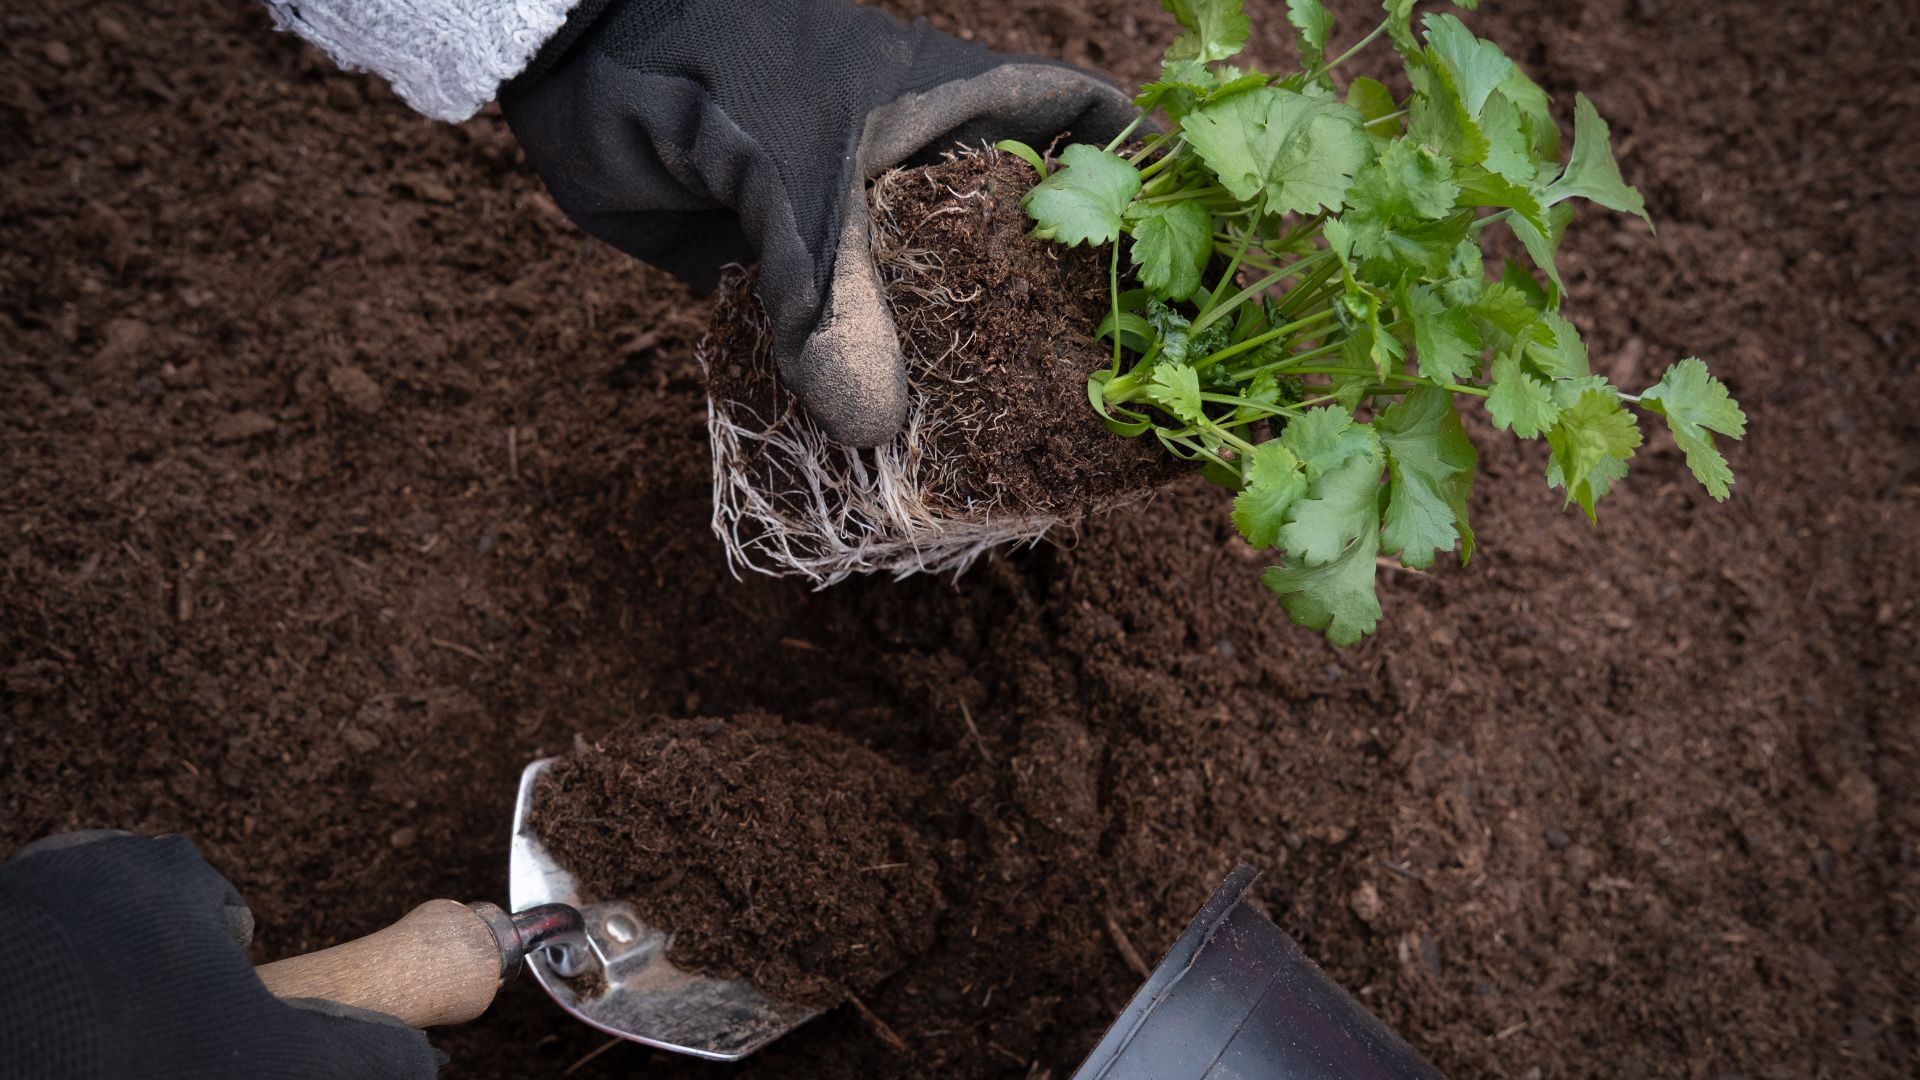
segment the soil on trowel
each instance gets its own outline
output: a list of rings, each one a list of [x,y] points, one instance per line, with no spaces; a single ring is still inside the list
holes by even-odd
[[[1181,472],[1155,441],[1110,433],[1087,404],[1087,377],[1112,362],[1090,337],[1111,303],[1106,258],[1087,247],[1070,249],[1034,238],[1020,200],[1038,179],[1031,166],[1006,153],[989,150],[952,155],[934,164],[895,169],[876,180],[869,192],[877,261],[918,395],[925,401],[923,465],[916,477],[930,502],[951,511],[1068,518],[1158,486]],[[777,416],[786,405],[770,407],[765,368],[737,361],[769,346],[751,273],[723,287],[712,324],[710,390],[716,398],[743,400],[760,416]]]
[[[869,990],[930,944],[941,905],[933,847],[912,823],[923,782],[849,739],[751,712],[728,719],[663,720],[622,730],[555,760],[536,786],[533,821],[556,861],[574,875],[586,901],[625,899],[645,922],[670,933],[669,959],[688,971],[749,978],[769,997],[823,1007]]]

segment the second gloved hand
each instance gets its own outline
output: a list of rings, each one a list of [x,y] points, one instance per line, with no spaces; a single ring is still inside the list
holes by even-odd
[[[771,320],[782,378],[829,435],[847,445],[869,446],[889,439],[905,417],[908,386],[895,330],[869,253],[865,179],[929,151],[1009,137],[1042,144],[1065,132],[1080,141],[1108,141],[1137,116],[1127,95],[1087,72],[1051,61],[1003,55],[843,0],[584,0],[533,64],[499,98],[509,123],[561,208],[594,236],[704,288],[726,263],[761,260],[760,294]]]
[[[277,999],[256,975],[245,954],[253,917],[233,886],[202,859],[186,838],[81,832],[42,839],[0,866],[0,1053],[0,1076],[22,1080],[104,1080],[138,1076],[152,1080],[430,1080],[444,1060],[421,1033],[388,1016],[317,1000]]]

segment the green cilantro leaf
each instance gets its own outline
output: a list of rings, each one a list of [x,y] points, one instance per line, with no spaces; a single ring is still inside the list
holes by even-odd
[[[1408,139],[1395,139],[1375,161],[1358,171],[1340,222],[1350,231],[1353,251],[1365,262],[1364,275],[1375,282],[1394,283],[1408,277],[1441,276],[1455,246],[1464,238],[1471,223],[1467,216],[1453,214],[1460,187],[1452,179],[1451,162],[1443,155]]]
[[[1405,347],[1382,323],[1383,297],[1375,290],[1348,276],[1345,293],[1338,300],[1340,317],[1350,332],[1342,351],[1352,365],[1368,365],[1374,374],[1383,375],[1396,367],[1405,356]]]
[[[1455,248],[1449,259],[1445,275],[1439,284],[1440,294],[1449,306],[1471,309],[1481,301],[1485,287],[1485,267],[1483,254],[1475,240],[1463,239]]]
[[[1488,140],[1489,148],[1483,165],[1490,171],[1517,185],[1525,185],[1532,182],[1537,172],[1530,136],[1524,125],[1524,118],[1516,106],[1500,93],[1494,93],[1487,98],[1479,123],[1482,134]]]
[[[1287,19],[1296,31],[1296,41],[1305,69],[1315,72],[1326,65],[1325,50],[1335,19],[1320,0],[1287,0]]]
[[[1586,375],[1573,378],[1556,380],[1552,383],[1551,389],[1556,405],[1563,410],[1570,409],[1588,392],[1598,392],[1617,402],[1621,400],[1619,392],[1601,375]]]
[[[1334,253],[1344,271],[1350,273],[1354,246],[1351,226],[1341,217],[1332,217],[1327,220],[1322,229],[1323,238],[1327,241],[1328,250]]]
[[[1407,139],[1397,139],[1374,161],[1356,173],[1348,201],[1351,210],[1367,217],[1388,220],[1399,217],[1441,218],[1451,213],[1460,192],[1460,186],[1454,181],[1451,161],[1438,152]]]
[[[1156,108],[1162,108],[1176,123],[1195,107],[1211,89],[1214,81],[1210,71],[1196,61],[1180,62],[1191,70],[1176,71],[1171,63],[1167,68],[1168,79],[1144,85],[1135,99],[1135,106],[1143,114],[1150,113]]]
[[[1277,376],[1272,371],[1263,371],[1240,390],[1239,397],[1242,403],[1235,408],[1234,420],[1248,422],[1273,416],[1272,410],[1262,406],[1278,406],[1283,399],[1282,386]],[[1285,350],[1282,345],[1277,351]]]
[[[1690,470],[1715,500],[1725,501],[1734,480],[1730,467],[1715,445],[1713,431],[1738,440],[1745,435],[1745,414],[1732,398],[1725,384],[1710,374],[1705,364],[1697,358],[1688,358],[1670,367],[1658,384],[1641,394],[1642,407],[1666,417],[1674,438],[1685,455]]]
[[[1538,312],[1546,312],[1552,310],[1550,294],[1543,288],[1535,277],[1512,258],[1503,259],[1503,272],[1499,280],[1501,284],[1517,290],[1525,296],[1529,304]]]
[[[1202,272],[1212,252],[1212,216],[1196,202],[1186,201],[1146,209],[1131,229],[1131,260],[1137,268],[1140,283],[1156,297],[1168,300],[1185,300],[1196,292],[1202,283]]]
[[[1564,203],[1546,210],[1546,230],[1540,229],[1530,218],[1518,213],[1508,218],[1506,224],[1520,241],[1535,265],[1547,275],[1557,292],[1565,288],[1556,264],[1557,250],[1573,214],[1572,206]]]
[[[1567,217],[1543,207],[1537,192],[1529,186],[1515,183],[1493,172],[1474,169],[1461,178],[1461,203],[1466,206],[1499,207],[1512,210],[1505,220],[1538,268],[1542,270],[1554,284],[1556,291],[1564,287],[1554,259]]]
[[[1316,482],[1328,472],[1354,457],[1372,454],[1376,448],[1376,434],[1365,425],[1355,423],[1351,411],[1338,406],[1323,406],[1307,410],[1287,423],[1278,441],[1292,452],[1303,467],[1310,482]]]
[[[1417,0],[1384,0],[1383,7],[1387,13],[1386,20],[1389,36],[1396,49],[1405,57],[1417,56],[1419,47],[1411,28],[1411,14]]]
[[[1086,243],[1096,245],[1115,241],[1120,234],[1123,212],[1141,186],[1140,174],[1122,158],[1086,143],[1067,146],[1060,155],[1062,166],[1028,192],[1022,204],[1037,223],[1034,235],[1070,246]]]
[[[1178,310],[1167,304],[1154,299],[1149,299],[1145,307],[1145,320],[1155,332],[1163,336],[1179,333],[1185,334],[1190,328],[1192,322]]]
[[[1391,91],[1382,82],[1363,76],[1355,78],[1348,88],[1346,103],[1362,116],[1363,124],[1371,136],[1386,137],[1397,133],[1398,125],[1389,130],[1380,121],[1398,111],[1398,106]]]
[[[1473,169],[1465,172],[1460,178],[1460,202],[1464,206],[1508,208],[1514,211],[1513,217],[1520,217],[1543,230],[1549,228],[1549,219],[1537,193],[1530,188],[1491,171]]]
[[[1577,94],[1574,147],[1565,171],[1546,192],[1545,203],[1550,206],[1577,195],[1619,212],[1632,214],[1652,225],[1639,192],[1624,182],[1610,144],[1610,130],[1585,94]]]
[[[1383,460],[1376,445],[1369,454],[1354,456],[1310,484],[1309,497],[1294,504],[1287,523],[1280,531],[1279,541],[1291,560],[1314,566],[1335,561],[1357,538],[1378,532]]]
[[[1250,33],[1250,23],[1242,8],[1242,0],[1162,0],[1162,7],[1173,15],[1186,32],[1165,51],[1168,60],[1206,63],[1225,59],[1243,50]]]
[[[1589,375],[1589,353],[1572,323],[1556,313],[1546,312],[1540,315],[1549,332],[1547,336],[1536,336],[1525,345],[1525,356],[1544,373],[1554,379],[1576,379]]]
[[[1308,490],[1308,482],[1297,456],[1278,440],[1257,445],[1244,471],[1245,487],[1235,498],[1232,519],[1236,527],[1253,548],[1260,549],[1271,547],[1277,540],[1289,509]]]
[[[1161,349],[1161,360],[1172,364],[1184,364],[1192,351],[1192,338],[1190,322],[1183,314],[1157,299],[1149,298],[1146,305],[1144,321],[1150,329],[1148,339],[1157,339]],[[1146,345],[1140,351],[1146,351]]]
[[[1511,430],[1520,438],[1534,438],[1555,423],[1560,411],[1554,400],[1549,386],[1524,371],[1515,352],[1507,352],[1496,358],[1491,368],[1492,380],[1491,391],[1486,403],[1487,413],[1498,428]]]
[[[1373,425],[1386,451],[1390,480],[1390,494],[1384,518],[1383,549],[1387,554],[1398,554],[1405,565],[1421,569],[1432,565],[1435,553],[1462,544],[1462,563],[1470,555],[1473,541],[1466,510],[1478,457],[1455,409],[1451,391],[1423,385],[1380,414]]]
[[[1416,141],[1432,146],[1446,154],[1460,167],[1478,164],[1486,159],[1490,146],[1465,104],[1452,70],[1441,65],[1424,70],[1424,86],[1411,102],[1408,136]]]
[[[1151,382],[1145,389],[1147,397],[1185,423],[1196,424],[1204,419],[1198,373],[1191,367],[1183,363],[1163,360],[1154,367]]]
[[[1489,284],[1471,310],[1473,314],[1486,322],[1491,329],[1511,340],[1524,337],[1530,328],[1539,321],[1540,313],[1524,291],[1504,281]]]
[[[1523,128],[1527,134],[1537,164],[1557,170],[1560,138],[1559,129],[1551,113],[1550,100],[1544,90],[1516,66],[1510,75],[1498,88],[1501,95],[1514,105],[1521,115]]]
[[[1496,45],[1472,34],[1458,18],[1450,14],[1429,14],[1423,18],[1423,28],[1432,56],[1445,66],[1459,90],[1461,101],[1470,117],[1479,118],[1488,96],[1511,75],[1515,67]]]
[[[1420,374],[1425,378],[1457,384],[1471,378],[1478,367],[1482,345],[1470,311],[1447,306],[1429,285],[1415,284],[1405,289],[1401,305],[1413,322],[1416,357]]]
[[[1374,528],[1363,531],[1359,541],[1333,562],[1317,566],[1303,565],[1289,560],[1289,565],[1271,567],[1263,573],[1262,583],[1278,596],[1293,623],[1305,628],[1324,631],[1328,640],[1336,646],[1352,645],[1377,627],[1381,614],[1376,588],[1379,533]]]
[[[1207,103],[1186,117],[1182,130],[1186,139],[1225,187],[1239,200],[1261,202],[1263,213],[1303,213],[1339,209],[1356,173],[1371,156],[1371,143],[1361,128],[1358,113],[1337,102],[1276,87],[1261,87]]]
[[[1569,500],[1579,503],[1591,521],[1596,520],[1594,506],[1626,472],[1626,464],[1642,441],[1636,421],[1621,405],[1617,395],[1594,388],[1583,393],[1571,407],[1563,410],[1554,426],[1545,435],[1552,452],[1549,486],[1565,487]]]

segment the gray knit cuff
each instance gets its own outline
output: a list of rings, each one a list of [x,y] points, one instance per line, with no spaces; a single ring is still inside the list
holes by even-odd
[[[429,117],[455,122],[468,119],[494,97],[500,84],[521,72],[562,24],[577,0],[265,0],[281,29],[294,31],[320,48],[345,69],[370,71],[385,77],[405,103]]]

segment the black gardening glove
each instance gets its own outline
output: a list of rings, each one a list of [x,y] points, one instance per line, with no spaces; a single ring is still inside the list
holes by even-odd
[[[192,1080],[414,1080],[433,1077],[444,1059],[421,1034],[390,1017],[322,1002],[291,1004],[274,997],[255,975],[244,952],[253,920],[239,893],[180,836],[153,838],[96,833],[56,836],[30,846],[0,867],[0,1076],[11,1078],[140,1078]]]
[[[707,288],[727,262],[761,260],[760,294],[771,319],[781,376],[831,436],[848,445],[873,445],[890,438],[905,417],[907,382],[897,339],[870,256],[864,180],[888,168],[951,146],[1010,137],[1042,145],[1065,132],[1082,141],[1108,141],[1137,115],[1127,95],[1088,73],[1050,61],[1001,54],[842,0],[583,0],[534,64],[499,97],[508,121],[561,208],[596,237]]]

